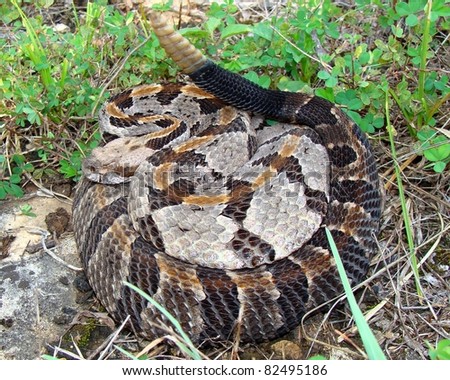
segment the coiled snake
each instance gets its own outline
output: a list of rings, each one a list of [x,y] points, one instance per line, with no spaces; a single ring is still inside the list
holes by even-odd
[[[342,289],[325,233],[325,225],[331,231],[350,279],[356,285],[365,275],[374,249],[380,214],[380,197],[376,165],[367,138],[349,118],[333,104],[317,96],[263,89],[238,75],[226,71],[207,59],[157,14],[152,14],[151,18],[155,32],[169,56],[187,73],[195,84],[145,85],[122,93],[109,100],[100,111],[100,125],[107,144],[96,149],[83,163],[83,177],[76,191],[73,210],[75,236],[87,277],[98,298],[116,320],[123,321],[129,314],[131,327],[137,334],[150,339],[167,333],[163,327],[167,322],[160,312],[124,284],[124,279],[141,288],[173,314],[194,341],[233,339],[238,332],[241,340],[255,342],[277,338],[296,327],[306,311],[339,294]],[[277,124],[268,126],[265,119],[276,120]]]

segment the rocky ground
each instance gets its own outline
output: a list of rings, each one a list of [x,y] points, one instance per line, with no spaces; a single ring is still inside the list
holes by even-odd
[[[21,202],[14,201],[2,203],[0,207],[2,238],[2,258],[0,265],[0,357],[4,359],[28,359],[37,358],[49,348],[49,344],[57,342],[67,329],[80,307],[76,302],[76,290],[73,283],[78,271],[71,269],[68,265],[79,267],[80,265],[72,236],[65,232],[58,237],[56,243],[52,236],[45,237],[52,224],[59,224],[56,228],[62,231],[69,220],[70,204],[54,198],[34,196]],[[30,205],[36,216],[32,217],[22,214],[20,210],[22,205]],[[42,249],[42,241],[46,241],[47,249],[64,261],[64,263],[58,261]],[[63,215],[62,223],[56,211]]]

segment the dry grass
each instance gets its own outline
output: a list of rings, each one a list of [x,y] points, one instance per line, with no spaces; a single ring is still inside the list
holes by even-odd
[[[450,325],[449,288],[450,244],[450,188],[450,173],[436,174],[425,168],[426,162],[422,157],[415,155],[411,148],[415,144],[406,133],[396,137],[398,161],[401,168],[407,206],[412,226],[416,255],[420,264],[420,285],[424,297],[419,296],[416,289],[409,257],[409,249],[405,234],[404,218],[402,214],[390,150],[385,144],[379,144],[377,150],[380,173],[386,191],[385,208],[381,233],[379,238],[380,246],[380,255],[374,259],[379,270],[375,272],[376,277],[372,285],[378,288],[381,306],[371,322],[374,329],[382,333],[381,343],[387,355],[394,359],[428,359],[428,342],[434,346],[438,340],[449,337]]]

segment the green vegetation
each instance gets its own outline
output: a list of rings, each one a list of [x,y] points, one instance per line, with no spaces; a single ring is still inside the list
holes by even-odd
[[[30,217],[34,217],[38,216],[32,211],[32,206],[28,204],[24,204],[20,206],[20,210],[21,214],[22,215]]]
[[[432,360],[450,360],[450,339],[442,339],[437,343],[436,348],[430,347],[429,351],[429,355]]]
[[[293,0],[276,15],[252,24],[240,22],[238,9],[232,0],[212,4],[207,12],[207,19],[201,26],[187,27],[180,30],[209,56],[227,69],[238,72],[263,86],[293,91],[313,92],[341,105],[364,130],[371,134],[384,130],[386,117],[384,103],[388,92],[388,109],[397,108],[395,130],[406,129],[415,141],[414,152],[427,158],[430,170],[443,173],[450,160],[449,133],[444,129],[449,117],[444,113],[450,97],[448,70],[441,70],[440,52],[450,28],[448,0],[419,0],[411,2],[372,0],[357,0],[354,7],[343,7],[329,0],[307,0],[296,6]],[[81,159],[100,142],[96,130],[96,111],[110,93],[136,85],[176,77],[177,69],[166,57],[154,38],[144,12],[129,12],[125,14],[101,1],[88,3],[86,12],[73,8],[71,29],[60,30],[42,17],[52,1],[41,2],[30,17],[30,4],[16,0],[0,0],[2,20],[9,32],[1,35],[0,68],[0,130],[3,149],[0,155],[0,169],[3,174],[0,184],[0,200],[9,194],[18,197],[22,196],[21,182],[26,175],[39,179],[59,173],[75,180],[80,176]]]

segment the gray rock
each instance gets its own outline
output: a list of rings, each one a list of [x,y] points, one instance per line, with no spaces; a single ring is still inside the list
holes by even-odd
[[[35,359],[47,352],[51,343],[57,343],[66,330],[80,307],[75,301],[77,292],[73,285],[73,281],[77,273],[41,250],[33,254],[25,253],[26,245],[37,243],[41,240],[41,236],[28,233],[35,228],[45,230],[45,215],[61,207],[61,203],[55,199],[37,197],[23,202],[32,205],[32,211],[38,215],[34,218],[20,215],[20,205],[17,201],[9,203],[3,202],[0,206],[1,221],[0,225],[3,235],[15,236],[14,240],[3,254],[8,256],[0,260],[0,359]],[[79,267],[79,260],[71,233],[62,236],[55,249],[55,253],[66,262]],[[64,206],[70,210],[70,205]]]

